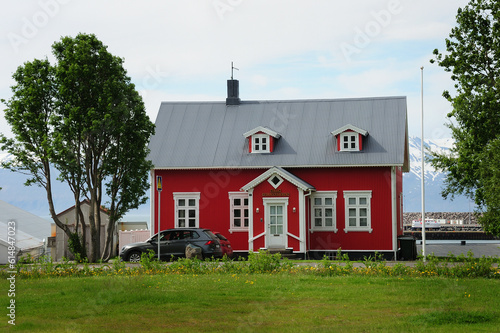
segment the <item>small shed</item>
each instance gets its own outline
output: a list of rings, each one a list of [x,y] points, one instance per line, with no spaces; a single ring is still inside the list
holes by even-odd
[[[68,246],[68,237],[64,231],[61,228],[57,227],[56,236],[56,255],[55,260],[59,261],[63,258],[73,259],[74,257]],[[57,215],[62,222],[68,225],[73,232],[76,227],[76,217],[75,213],[76,207],[72,206]],[[91,238],[90,233],[90,225],[88,219],[90,212],[90,202],[84,199],[81,203],[81,207],[85,218],[86,232],[86,243],[87,253],[90,254],[90,242]],[[101,227],[100,233],[101,237],[100,242],[101,250],[104,249],[106,237],[106,232],[109,221],[109,216],[107,212],[108,211],[101,207]],[[78,229],[81,230],[81,225]]]

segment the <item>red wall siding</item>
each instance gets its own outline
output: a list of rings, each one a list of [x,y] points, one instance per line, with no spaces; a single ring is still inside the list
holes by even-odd
[[[234,250],[248,250],[248,232],[239,232],[229,233],[230,225],[230,209],[229,192],[238,192],[240,188],[264,172],[265,170],[255,170],[155,170],[155,176],[162,176],[163,189],[161,193],[161,230],[167,229],[175,227],[175,204],[173,198],[173,192],[200,192],[199,225],[203,228],[209,228],[212,230],[220,232],[228,238],[234,246]],[[154,210],[154,226],[151,227],[157,232],[157,225],[158,209],[156,204]],[[158,192],[154,190],[155,204],[158,199]]]
[[[336,211],[337,233],[329,232],[315,232],[311,234],[310,249],[325,250],[334,250],[340,247],[344,250],[392,250],[392,227],[391,182],[391,167],[364,167],[362,168],[345,168],[301,169],[287,170],[315,187],[317,191],[337,191]],[[372,190],[371,207],[371,221],[372,233],[364,232],[344,232],[345,224],[345,216],[344,211],[345,207],[343,191]],[[309,224],[307,230],[311,229]]]
[[[335,250],[340,247],[344,250],[392,250],[392,216],[391,193],[391,167],[364,167],[362,168],[320,168],[310,169],[306,168],[288,169],[293,174],[312,185],[319,191],[337,191],[336,211],[337,233],[329,232],[315,232],[310,235],[308,247],[313,250]],[[228,192],[237,192],[243,186],[266,171],[266,169],[251,169],[247,170],[156,170],[155,174],[163,177],[163,190],[161,194],[161,229],[174,228],[174,202],[172,192],[200,192],[200,208],[199,213],[200,227],[206,227],[224,234],[231,242],[236,251],[248,251],[248,232],[229,233],[230,223],[230,205]],[[371,209],[371,225],[374,232],[344,232],[345,222],[343,191],[352,191],[355,190],[372,190]],[[298,192],[296,187],[286,181],[278,187],[283,192],[290,192],[288,211],[288,231],[299,237],[299,219]],[[261,193],[269,193],[273,187],[265,180],[254,189],[253,198],[254,205],[253,210],[254,236],[264,232],[264,222],[260,222],[261,217],[264,221],[264,208]],[[397,178],[397,189],[398,197],[402,191],[402,172],[398,167]],[[265,235],[254,241],[254,250],[265,247]],[[288,236],[288,245],[293,247],[295,251],[299,251],[299,241]],[[153,228],[156,233],[158,209],[155,205],[154,210]],[[400,219],[402,207],[398,198],[398,219]],[[310,211],[307,215],[307,230],[310,230]],[[155,189],[154,194],[157,203],[158,193]],[[258,207],[260,213],[255,213]],[[297,211],[292,213],[295,206]]]

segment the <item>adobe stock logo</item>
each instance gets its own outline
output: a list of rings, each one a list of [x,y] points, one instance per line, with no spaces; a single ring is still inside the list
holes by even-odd
[[[140,87],[139,92],[143,98],[147,98],[148,91],[159,89],[161,86],[167,79],[170,75],[168,72],[164,71],[157,65],[153,67],[149,65],[145,68],[146,73],[143,77],[142,82],[142,86],[137,86]]]
[[[389,26],[394,15],[401,14],[402,8],[399,0],[390,0],[387,5],[387,9],[383,9],[377,12],[372,11],[370,14],[373,19],[366,23],[363,29],[357,27],[354,29],[355,33],[352,43],[348,43],[344,42],[340,44],[340,48],[345,58],[349,62],[351,62],[351,58],[354,54],[358,54],[371,43],[372,39],[379,35],[385,27]]]
[[[224,20],[224,17],[227,12],[231,12],[243,2],[243,0],[213,0],[212,3],[213,7],[220,19],[220,20]]]
[[[37,2],[41,10],[36,11],[33,15],[27,17],[25,16],[21,18],[22,23],[20,29],[20,33],[10,32],[6,35],[12,47],[16,53],[19,52],[19,47],[26,44],[37,36],[40,30],[47,26],[52,18],[59,14],[61,5],[65,5],[73,0],[41,0]]]

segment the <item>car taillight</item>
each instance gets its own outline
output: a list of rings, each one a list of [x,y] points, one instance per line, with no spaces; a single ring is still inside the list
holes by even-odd
[[[210,245],[214,244],[214,241],[212,240],[210,240],[206,242],[205,245]]]

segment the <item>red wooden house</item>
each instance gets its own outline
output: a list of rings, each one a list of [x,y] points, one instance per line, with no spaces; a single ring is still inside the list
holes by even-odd
[[[398,236],[403,233],[402,174],[409,171],[407,116],[406,97],[273,101],[239,101],[237,80],[229,80],[227,102],[165,102],[161,104],[156,122],[156,134],[150,139],[150,156],[155,168],[151,171],[152,187],[152,232],[157,233],[159,211],[161,230],[179,227],[204,227],[223,233],[231,242],[236,253],[272,249],[319,257],[328,252],[336,252],[339,248],[354,257],[379,252],[393,258],[398,248]],[[161,177],[161,193],[157,189],[157,176]]]

